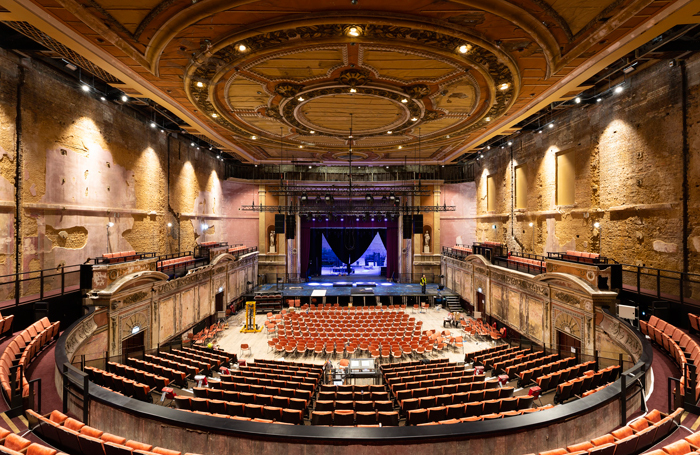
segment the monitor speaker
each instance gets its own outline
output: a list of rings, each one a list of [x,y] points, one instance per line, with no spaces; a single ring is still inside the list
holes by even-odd
[[[412,237],[412,217],[409,215],[404,215],[403,218],[403,239],[411,239]]]
[[[423,234],[423,216],[424,215],[420,214],[418,215],[414,215],[413,218],[413,233],[416,234]]]
[[[285,215],[281,214],[275,214],[275,233],[277,234],[281,234],[285,233]]]
[[[296,226],[296,219],[294,215],[286,215],[286,239],[293,239],[295,238]]]

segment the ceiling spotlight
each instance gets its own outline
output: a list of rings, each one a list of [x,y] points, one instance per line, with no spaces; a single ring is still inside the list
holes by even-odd
[[[552,129],[554,127],[554,123],[553,122],[549,124],[548,127],[550,129]]]
[[[386,169],[389,169],[389,166],[386,166]]]
[[[576,104],[580,104],[581,103],[581,99],[580,97],[576,97],[574,100],[574,101]]]
[[[411,121],[415,122],[419,119],[417,117],[413,117],[412,119],[411,117]]]
[[[359,221],[359,217],[356,217],[356,221]]]
[[[408,100],[406,98],[402,98],[401,101],[401,103],[405,103],[404,104],[408,103]]]
[[[624,89],[622,85],[618,85],[614,90],[615,93],[617,94],[621,93]]]
[[[204,83],[200,81],[198,81],[197,83],[196,81],[196,86],[200,88],[204,87]]]
[[[540,129],[539,131],[538,129],[538,134],[541,134],[542,133],[542,129]]]
[[[190,146],[193,146],[191,147],[195,146],[195,143],[194,142],[191,142]]]
[[[212,113],[212,117],[215,118],[219,117],[218,116],[218,114],[216,113]]]
[[[502,145],[501,148],[502,149],[504,149],[506,147]]]
[[[398,149],[402,149],[403,147],[402,146],[398,146]]]
[[[299,148],[302,149],[305,147],[303,145],[299,145]]]
[[[90,91],[90,87],[88,85],[84,84],[81,87],[81,89],[85,92],[86,92]]]
[[[508,146],[512,146],[512,141],[509,141],[508,144]]]
[[[161,133],[165,133],[164,129],[161,129],[160,131]]]
[[[252,140],[257,140],[257,136],[254,135],[252,136],[251,137]]]
[[[597,98],[596,102],[601,102],[602,100],[602,98]]]
[[[486,122],[490,122],[491,121],[491,117],[486,117],[485,120]]]
[[[508,83],[502,83],[499,87],[500,90],[503,91],[507,90],[510,86],[510,84]]]
[[[217,159],[220,159],[221,158],[220,155],[217,155]]]
[[[449,139],[450,137],[450,135],[446,135],[446,138]]]
[[[348,138],[353,138],[353,135],[349,135]]]
[[[330,202],[331,198],[331,195],[328,193],[326,193],[325,198],[326,201],[329,202]]]
[[[238,45],[238,50],[241,52],[245,52],[247,49],[246,45],[242,43]]]
[[[123,101],[121,102],[126,102],[128,101],[128,97],[126,95],[122,95],[121,100]]]
[[[349,36],[356,37],[360,36],[361,32],[359,28],[354,26],[348,29],[347,33]]]
[[[458,51],[463,54],[465,54],[471,50],[472,46],[468,44],[464,44],[460,46],[459,45]]]
[[[306,201],[308,200],[308,196],[306,192],[305,192],[303,193],[302,193],[301,197],[301,201],[307,202]]]
[[[366,194],[365,198],[367,202],[369,202],[373,201],[373,197],[370,193]]]
[[[302,96],[300,96],[296,99],[301,102],[305,100],[304,99]]]
[[[373,216],[371,219],[372,223],[373,222],[375,221]]]
[[[387,134],[392,134],[393,132],[392,131],[388,131]]]
[[[105,101],[107,99],[103,96],[101,96],[100,99],[101,101]]]
[[[389,199],[393,201],[394,199],[395,201],[395,196],[393,192],[391,192],[389,196]]]
[[[309,133],[311,134],[315,134],[315,131],[314,130],[310,130]]]
[[[157,126],[155,122],[151,122],[150,124],[151,128],[156,128],[156,126]]]
[[[358,91],[354,88],[350,88],[350,93],[355,93]]]
[[[487,150],[490,150],[491,149],[490,144],[488,147],[487,145]]]

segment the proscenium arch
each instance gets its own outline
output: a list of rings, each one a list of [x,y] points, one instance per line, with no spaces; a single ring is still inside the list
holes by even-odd
[[[179,32],[199,21],[208,17],[236,7],[256,2],[258,0],[203,0],[179,12],[165,22],[154,34],[148,44],[144,54],[150,70],[154,75],[159,76],[159,64],[163,51]],[[524,9],[512,4],[505,0],[450,0],[467,6],[483,10],[508,21],[528,33],[542,49],[547,64],[546,79],[550,76],[561,58],[561,52],[555,36],[535,17]],[[350,20],[362,14],[366,14],[376,17],[377,11],[350,11],[342,13]],[[423,26],[431,23],[426,21]]]

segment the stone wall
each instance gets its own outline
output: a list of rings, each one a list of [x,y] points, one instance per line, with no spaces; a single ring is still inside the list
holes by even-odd
[[[636,71],[628,76],[624,91],[597,102],[593,99],[552,117],[553,127],[514,136],[512,147],[496,148],[485,152],[476,169],[477,239],[507,242],[509,250],[542,253],[572,249],[601,253],[622,263],[679,271],[683,270],[683,244],[689,248],[687,262],[689,272],[700,273],[700,170],[700,70],[700,58],[695,57],[686,62],[688,90],[684,101],[681,65],[669,66],[666,61]],[[556,205],[556,155],[563,152],[572,152],[574,156],[575,178],[575,204],[566,206]],[[518,209],[513,200],[513,174],[517,166],[524,166],[527,183],[527,206]],[[494,211],[487,211],[487,176],[495,176],[496,203]],[[684,173],[686,180],[688,235],[683,237]],[[687,168],[684,172],[684,142],[687,138],[688,149]],[[687,105],[687,129],[683,128],[683,100]],[[601,223],[601,229],[593,228],[596,221]]]
[[[257,214],[251,216],[237,210],[241,204],[257,203],[257,186],[239,182],[221,180],[224,170],[223,164],[210,151],[190,146],[189,140],[154,129],[126,105],[100,100],[93,92],[84,93],[77,84],[42,64],[0,50],[0,170],[0,239],[0,274],[14,273],[14,197],[16,144],[18,136],[16,121],[19,94],[21,154],[21,265],[23,272],[82,263],[87,258],[101,255],[106,252],[130,250],[163,253],[191,250],[201,241],[225,241],[257,246]],[[204,222],[212,227],[206,232],[201,231]]]

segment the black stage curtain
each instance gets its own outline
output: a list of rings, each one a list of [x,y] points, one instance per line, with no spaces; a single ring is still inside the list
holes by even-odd
[[[307,278],[310,276],[320,276],[322,271],[322,248],[323,230],[319,229],[310,229],[310,240],[309,263],[307,271]]]
[[[386,229],[329,229],[323,232],[329,245],[340,261],[347,264],[349,269],[351,264],[357,261],[367,250],[377,233],[380,232],[380,236],[386,246]]]

